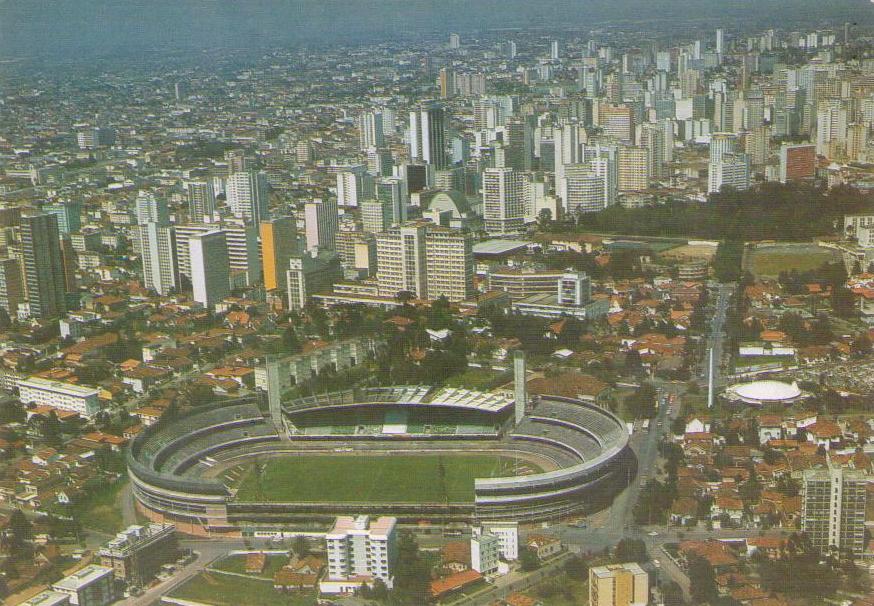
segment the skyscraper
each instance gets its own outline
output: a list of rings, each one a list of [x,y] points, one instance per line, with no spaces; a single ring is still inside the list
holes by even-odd
[[[338,212],[336,200],[331,199],[316,199],[306,203],[304,209],[306,244],[307,250],[316,247],[327,250],[335,250],[335,239],[338,228]]]
[[[4,258],[0,260],[0,308],[5,309],[9,316],[14,318],[17,313],[19,304],[25,301],[24,285],[21,276],[21,266],[18,259],[10,258]]]
[[[384,135],[383,116],[382,112],[376,111],[367,111],[359,115],[358,123],[359,129],[359,141],[361,150],[366,150],[370,148],[381,148],[384,144]]]
[[[525,206],[526,195],[525,188],[525,174],[510,168],[494,168],[485,170],[483,174],[483,212],[486,231],[492,235],[500,235],[518,233],[524,230]]]
[[[722,55],[724,52],[724,32],[722,28],[716,28],[716,38],[715,49],[716,53]]]
[[[154,193],[146,191],[140,191],[135,201],[135,208],[137,224],[142,225],[149,222],[154,222],[163,225],[169,224],[169,213],[166,201],[162,198],[156,196]]]
[[[194,300],[206,307],[210,308],[230,294],[230,271],[227,244],[224,231],[215,230],[204,233],[195,234],[189,237],[188,241],[191,267],[191,277]]]
[[[215,193],[213,185],[209,179],[200,181],[192,181],[187,183],[189,220],[193,222],[198,222],[212,219],[215,211]]]
[[[180,285],[176,247],[176,239],[175,228],[169,225],[169,215],[166,202],[149,192],[140,192],[136,200],[136,213],[138,221],[137,234],[140,247],[144,286],[155,291],[160,295],[165,295]]]
[[[440,96],[443,98],[450,98],[456,95],[456,75],[454,70],[448,67],[442,67],[439,72],[439,80]]]
[[[266,174],[262,172],[246,171],[231,174],[228,178],[226,195],[228,203],[235,217],[244,218],[256,224],[263,220],[268,218],[268,186]]]
[[[378,199],[372,199],[363,201],[361,208],[362,231],[374,234],[386,231],[394,223],[392,206],[390,202]]]
[[[57,217],[48,213],[21,217],[21,244],[26,290],[31,317],[42,318],[55,318],[66,312],[65,294],[65,275],[60,243]]]
[[[432,105],[410,112],[410,155],[412,159],[424,162],[432,165],[439,170],[447,167],[447,162],[445,132],[445,115],[442,106]]]
[[[67,201],[43,205],[41,210],[46,213],[53,214],[58,217],[58,223],[59,233],[66,234],[73,232],[79,232],[81,228],[81,215],[82,207],[79,202]]]
[[[263,273],[264,271],[264,286],[266,290],[285,289],[285,273],[288,269],[289,259],[298,252],[296,222],[293,217],[280,217],[261,222],[260,227]]]

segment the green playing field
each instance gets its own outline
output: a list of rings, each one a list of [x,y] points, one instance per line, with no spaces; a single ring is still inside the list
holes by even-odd
[[[247,467],[243,474],[237,494],[237,501],[294,502],[440,503],[447,501],[453,503],[470,503],[474,497],[474,479],[512,475],[515,467],[513,458],[488,455],[437,455],[339,456],[316,455],[294,456],[272,459]],[[519,462],[519,466],[532,467],[530,463]]]

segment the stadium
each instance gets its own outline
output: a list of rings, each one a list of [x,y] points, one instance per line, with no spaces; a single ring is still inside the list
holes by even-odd
[[[603,508],[626,483],[634,465],[625,425],[610,412],[589,402],[553,396],[527,397],[524,387],[510,395],[420,385],[356,389],[274,403],[258,396],[204,405],[173,421],[149,427],[134,440],[128,453],[128,468],[138,509],[154,521],[170,521],[187,534],[240,536],[244,528],[272,527],[297,520],[326,520],[341,514],[393,515],[407,522],[431,521],[437,523],[483,520],[537,521],[559,518]]]

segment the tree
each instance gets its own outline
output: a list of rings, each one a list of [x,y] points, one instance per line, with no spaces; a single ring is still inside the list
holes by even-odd
[[[300,343],[293,326],[289,326],[282,332],[282,349],[285,354],[294,354],[299,352],[301,348]]]
[[[528,546],[526,546],[519,551],[519,559],[522,571],[533,571],[540,567],[540,561],[536,552]]]
[[[833,312],[839,317],[844,318],[849,318],[857,315],[855,296],[844,284],[834,285],[831,297],[831,304]]]
[[[588,579],[589,562],[582,555],[572,555],[566,562],[564,566],[564,571],[570,578],[583,581]]]
[[[306,536],[302,535],[296,536],[292,545],[292,548],[295,554],[298,558],[302,558],[307,556],[310,552],[310,547],[309,542]]]
[[[642,563],[648,560],[646,548],[644,541],[640,539],[621,539],[617,544],[615,550],[615,558],[621,562],[635,562]]]
[[[699,556],[692,556],[689,561],[688,566],[688,574],[690,581],[690,593],[693,603],[698,604],[710,603],[716,600],[718,597],[713,567],[703,558]]]
[[[12,513],[7,527],[9,531],[9,542],[10,552],[13,558],[28,552],[27,545],[32,536],[32,524],[20,509],[16,509]]]
[[[185,391],[188,402],[191,406],[199,406],[207,404],[214,401],[216,398],[212,388],[208,385],[201,383],[192,383],[187,387]]]
[[[401,531],[398,540],[398,555],[395,570],[395,583],[391,595],[391,601],[401,606],[417,606],[427,603],[430,598],[429,586],[430,572],[428,565],[420,556],[417,544],[411,532]]]
[[[41,433],[47,444],[56,449],[61,447],[63,443],[61,425],[56,413],[52,410],[44,419],[41,426]]]

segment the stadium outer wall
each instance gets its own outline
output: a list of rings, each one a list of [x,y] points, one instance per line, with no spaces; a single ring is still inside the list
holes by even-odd
[[[362,513],[392,515],[404,521],[467,522],[504,519],[525,522],[543,521],[587,513],[607,506],[633,475],[634,456],[628,445],[628,436],[624,424],[610,412],[585,401],[543,395],[539,400],[554,406],[564,406],[575,412],[585,411],[601,424],[611,427],[607,439],[582,425],[559,419],[546,419],[550,422],[584,432],[598,440],[601,450],[597,455],[576,465],[566,466],[553,471],[521,476],[475,480],[473,504],[452,504],[288,503],[244,503],[235,501],[232,492],[217,480],[194,479],[155,471],[136,458],[145,441],[159,434],[161,428],[149,428],[135,440],[128,455],[128,469],[137,509],[152,521],[174,523],[181,532],[197,536],[241,536],[243,524],[268,525],[299,520],[329,520],[337,515]],[[224,443],[219,448],[198,454],[200,458],[232,450],[247,452],[254,449],[253,456],[288,449],[290,444],[276,433],[256,440],[252,438]],[[510,434],[501,448],[512,448],[514,443],[542,440],[572,450],[570,446],[546,438]],[[430,449],[440,445],[440,440],[426,440]],[[189,424],[196,419],[196,413],[185,417]],[[536,418],[537,408],[525,418]],[[386,440],[387,447],[393,442]]]

